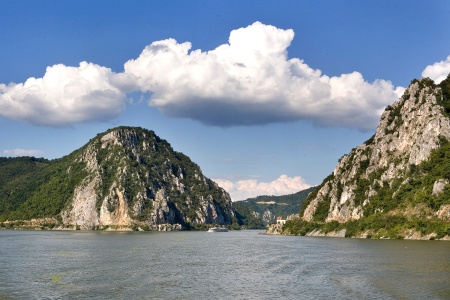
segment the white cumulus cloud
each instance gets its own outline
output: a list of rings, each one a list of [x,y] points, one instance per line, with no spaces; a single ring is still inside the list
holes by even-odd
[[[422,77],[427,77],[431,79],[436,83],[438,84],[448,77],[447,76],[450,74],[450,54],[446,59],[445,61],[440,61],[426,67],[422,73]]]
[[[233,201],[243,200],[261,195],[271,195],[276,196],[292,194],[311,187],[311,185],[307,184],[300,176],[290,177],[286,175],[282,175],[272,182],[259,182],[253,179],[247,180],[242,180],[235,182],[229,180],[219,179],[214,179],[215,182],[229,193]]]
[[[389,81],[381,80],[369,83],[357,72],[334,77],[323,76],[320,70],[310,68],[303,60],[296,58],[288,59],[287,49],[294,37],[294,31],[290,29],[285,30],[257,22],[247,27],[234,30],[230,33],[228,44],[221,45],[211,51],[191,50],[192,46],[189,42],[179,43],[173,39],[169,39],[155,42],[146,47],[137,59],[127,61],[124,66],[125,73],[136,76],[141,91],[153,93],[149,103],[157,107],[164,113],[170,116],[194,119],[210,125],[222,126],[247,125],[292,121],[305,119],[321,125],[356,127],[363,130],[375,128],[384,107],[398,99],[393,86]]]
[[[36,157],[41,156],[43,155],[43,151],[39,150],[27,149],[17,148],[19,149],[6,149],[2,151],[1,150],[2,156],[10,157],[29,156],[34,156]]]
[[[72,67],[59,64],[47,68],[45,75],[41,78],[30,78],[23,83],[0,84],[0,115],[8,118],[20,120],[33,124],[51,126],[67,126],[75,123],[92,121],[107,120],[118,116],[123,110],[126,97],[125,90],[129,89],[130,82],[126,79],[131,75],[113,73],[110,69],[91,63],[81,62],[79,67]]]
[[[180,43],[173,39],[156,41],[147,46],[136,59],[131,59],[124,64],[124,72],[116,73],[109,68],[81,61],[79,68],[60,64],[48,67],[43,78],[30,78],[23,83],[0,84],[0,116],[46,126],[69,126],[76,123],[95,121],[108,121],[120,115],[124,110],[127,93],[139,91],[150,94],[149,104],[156,107],[167,116],[193,119],[208,125],[225,127],[230,126],[251,125],[306,120],[318,125],[357,128],[363,130],[374,130],[386,106],[396,101],[405,89],[401,87],[394,87],[390,81],[380,79],[370,83],[357,71],[337,76],[327,76],[317,69],[312,68],[300,58],[288,58],[288,49],[295,35],[293,29],[281,29],[257,22],[248,26],[231,31],[228,42],[210,51],[193,50],[190,42]],[[422,74],[438,82],[446,77],[450,70],[450,55],[446,60],[428,66]]]

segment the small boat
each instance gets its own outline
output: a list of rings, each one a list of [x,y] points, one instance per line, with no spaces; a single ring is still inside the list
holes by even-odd
[[[208,232],[228,232],[228,229],[223,227],[211,227],[213,228],[209,228]]]

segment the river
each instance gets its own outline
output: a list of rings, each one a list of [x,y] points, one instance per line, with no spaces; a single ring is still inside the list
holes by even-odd
[[[16,231],[0,230],[0,299],[214,299],[436,299],[450,299],[450,242],[436,241],[378,240],[312,237],[272,236],[260,234],[256,231],[232,231],[225,233],[187,232],[113,232],[79,231]]]

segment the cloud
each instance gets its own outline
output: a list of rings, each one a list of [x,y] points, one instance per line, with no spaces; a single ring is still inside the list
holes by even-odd
[[[272,182],[259,182],[256,180],[241,180],[234,183],[234,182],[222,179],[214,179],[215,182],[229,193],[233,201],[243,200],[261,195],[273,195],[275,196],[292,194],[311,187],[311,185],[308,185],[300,176],[290,177],[286,175],[282,175]]]
[[[352,127],[367,130],[375,128],[385,107],[399,98],[390,81],[378,80],[372,83],[366,82],[361,74],[357,72],[334,77],[323,76],[320,70],[310,68],[303,60],[296,58],[289,59],[287,50],[294,37],[294,31],[290,29],[285,30],[256,22],[247,27],[234,30],[230,33],[228,44],[221,45],[211,51],[191,50],[192,46],[189,42],[179,43],[173,39],[169,39],[155,42],[146,47],[138,57],[125,63],[125,73],[137,76],[137,84],[142,92],[153,92],[149,104],[158,107],[163,113],[170,116],[197,120],[205,124],[219,126],[251,125],[302,120],[309,120],[318,125]]]
[[[130,75],[113,73],[110,69],[91,63],[81,62],[79,67],[71,67],[60,64],[47,67],[45,75],[41,78],[30,78],[23,83],[0,84],[0,115],[12,119],[21,120],[35,125],[56,126],[68,126],[74,123],[109,120],[118,116],[124,110],[125,92],[132,89],[133,80],[128,80]]]
[[[114,73],[109,68],[82,61],[78,68],[59,64],[48,67],[43,78],[30,78],[23,83],[0,84],[0,116],[43,126],[69,126],[76,123],[96,121],[108,121],[117,117],[125,110],[127,93],[139,91],[150,94],[149,104],[156,107],[167,116],[192,119],[210,125],[223,127],[264,124],[305,120],[321,126],[334,126],[373,130],[379,122],[379,118],[385,107],[398,99],[405,89],[401,87],[394,87],[391,82],[380,79],[368,83],[358,71],[337,76],[328,76],[306,64],[301,58],[288,58],[288,49],[295,35],[293,29],[281,29],[257,22],[248,26],[231,31],[228,42],[210,51],[193,50],[190,42],[179,43],[173,39],[156,41],[147,46],[137,58],[131,59],[124,64],[124,72]],[[450,56],[445,60],[427,67],[422,74],[436,80],[442,80],[450,71]]]
[[[445,61],[440,61],[426,67],[422,73],[422,77],[427,77],[431,79],[436,83],[438,84],[442,82],[450,73],[450,54],[446,59]]]
[[[9,157],[28,156],[32,156],[37,157],[42,156],[43,152],[43,151],[38,150],[26,149],[6,149],[1,152],[3,156]]]

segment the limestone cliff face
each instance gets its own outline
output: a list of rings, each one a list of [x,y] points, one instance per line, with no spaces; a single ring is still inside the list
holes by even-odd
[[[152,132],[141,128],[120,127],[99,135],[78,151],[75,161],[85,163],[87,175],[75,189],[72,201],[61,213],[62,220],[65,225],[78,226],[82,229],[113,227],[121,228],[136,227],[151,229],[161,229],[161,224],[166,229],[179,229],[198,224],[231,224],[234,216],[229,195],[212,181],[202,175],[200,168],[182,153],[175,152],[167,142],[161,139]]]
[[[334,221],[344,222],[361,218],[367,205],[370,205],[372,196],[376,195],[385,187],[400,187],[408,182],[407,176],[412,169],[428,159],[433,149],[439,148],[442,138],[450,140],[450,120],[446,115],[441,103],[443,95],[441,87],[435,85],[430,79],[421,79],[412,83],[401,98],[383,112],[379,125],[374,136],[363,144],[353,149],[349,154],[342,157],[333,172],[308,200],[302,216],[304,220],[311,221],[321,217],[326,221]],[[443,178],[435,181],[436,189],[442,190],[448,186],[448,180]],[[374,207],[375,210],[383,211],[383,207]],[[444,207],[440,207],[441,211],[447,211]]]

